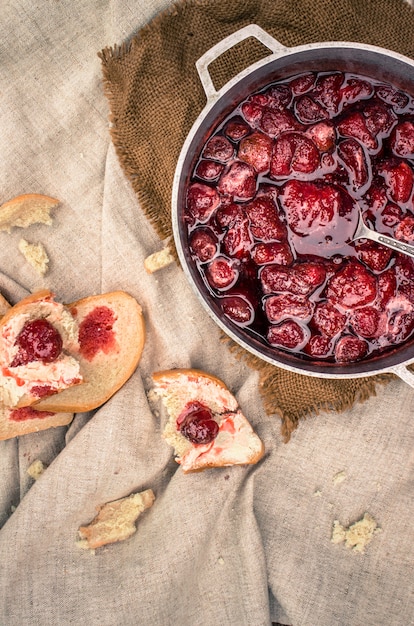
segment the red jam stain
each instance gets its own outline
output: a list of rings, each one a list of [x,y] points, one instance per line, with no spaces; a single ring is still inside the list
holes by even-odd
[[[212,413],[208,407],[197,401],[193,401],[188,403],[177,419],[176,422],[177,428],[185,438],[195,445],[201,445],[211,443],[217,436],[219,429],[218,423],[214,419]]]
[[[106,306],[98,306],[89,313],[80,324],[79,331],[79,336],[80,352],[83,357],[90,361],[101,351],[107,354],[117,349],[117,344],[113,327],[116,320],[113,310]]]
[[[354,73],[334,71],[308,72],[272,83],[241,101],[213,131],[197,157],[185,198],[184,219],[192,262],[199,275],[201,288],[231,326],[265,346],[268,351],[293,353],[302,359],[323,360],[327,363],[346,363],[382,354],[414,336],[414,260],[367,240],[352,241],[359,209],[365,222],[376,231],[414,244],[414,98],[391,85]],[[379,320],[374,330],[365,322],[368,314],[360,309],[370,306],[370,318]]]
[[[25,365],[30,362],[37,361],[48,363],[55,361],[61,353],[63,345],[62,339],[57,329],[46,319],[42,318],[26,322],[17,337],[14,345],[18,347],[18,351],[9,367],[15,367]]]
[[[9,415],[9,419],[16,422],[20,422],[32,419],[43,419],[54,415],[54,413],[46,411],[37,411],[30,407],[22,407],[24,408],[13,409]]]
[[[235,434],[236,431],[234,421],[232,417],[228,417],[224,419],[220,426],[220,431],[223,432],[227,432],[231,434]]]

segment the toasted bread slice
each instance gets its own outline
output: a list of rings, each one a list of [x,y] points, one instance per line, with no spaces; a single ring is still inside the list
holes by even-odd
[[[19,436],[48,429],[53,427],[64,426],[70,424],[74,417],[74,413],[62,413],[42,412],[36,411],[31,407],[14,408],[0,407],[0,440],[10,439]]]
[[[54,295],[48,290],[42,290],[25,298],[7,311],[0,321],[0,405],[8,407],[22,407],[29,406],[48,394],[56,393],[70,386],[79,384],[82,380],[79,363],[73,355],[78,350],[78,325],[67,308],[54,300]],[[28,356],[28,349],[38,349],[42,350],[42,360],[35,360]],[[47,326],[33,329],[40,320]],[[49,353],[49,362],[46,356],[47,349],[52,349],[53,353]],[[60,345],[55,341],[60,341]]]
[[[32,406],[37,410],[59,412],[82,412],[94,409],[103,404],[128,380],[136,368],[141,357],[145,340],[145,326],[142,308],[135,299],[124,291],[116,291],[109,293],[88,297],[67,306],[79,328],[78,347],[72,354],[79,363],[83,381],[80,385],[68,388],[58,393],[42,399]]]
[[[222,381],[216,377],[196,369],[173,369],[154,373],[152,377],[154,384],[152,393],[161,398],[168,414],[168,419],[163,432],[166,442],[174,448],[176,461],[180,464],[184,473],[199,471],[209,468],[236,465],[252,464],[257,463],[264,453],[263,443],[254,431],[238,405],[237,400]],[[207,409],[207,415],[219,426],[215,435],[208,443],[197,442],[198,433],[195,439],[189,438],[178,425],[184,416],[189,416],[195,406],[197,411]]]

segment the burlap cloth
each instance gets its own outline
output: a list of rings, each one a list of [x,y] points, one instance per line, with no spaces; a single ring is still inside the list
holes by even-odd
[[[180,150],[191,127],[205,104],[205,96],[194,63],[210,48],[229,34],[250,23],[258,24],[284,45],[290,47],[310,42],[325,41],[353,41],[379,45],[414,57],[413,37],[414,14],[410,7],[394,0],[332,0],[328,2],[271,0],[231,0],[227,2],[213,1],[179,2],[156,18],[130,41],[104,50],[102,54],[105,88],[110,103],[113,141],[122,166],[146,213],[162,239],[171,242],[171,195],[173,176]],[[323,409],[341,411],[374,393],[378,382],[384,383],[390,379],[387,375],[347,380],[316,379],[277,368],[237,350],[260,374],[259,385],[267,412],[281,416],[284,436],[288,438],[300,419]],[[256,40],[248,40],[221,56],[208,68],[217,90],[242,70],[268,53]]]
[[[413,570],[414,562],[413,517],[414,390],[397,378],[377,387],[376,394],[340,412],[306,406],[292,381],[292,393],[308,414],[285,445],[278,418],[264,411],[258,370],[235,355],[221,339],[220,330],[202,308],[177,263],[152,276],[143,271],[144,258],[161,246],[170,229],[168,215],[162,229],[148,215],[147,193],[154,209],[168,210],[170,178],[182,138],[204,101],[192,63],[213,41],[253,19],[287,45],[318,38],[351,37],[413,53],[412,14],[403,2],[275,2],[268,5],[247,1],[230,11],[231,3],[208,2],[172,7],[170,0],[62,0],[42,3],[7,0],[0,9],[0,201],[25,192],[46,193],[62,200],[51,227],[40,225],[0,234],[0,290],[12,303],[36,288],[49,287],[65,302],[113,289],[124,289],[137,298],[144,310],[147,338],[139,369],[116,395],[96,412],[76,415],[71,425],[0,442],[0,626],[270,626],[271,621],[300,626],[409,626],[414,623]],[[233,467],[183,476],[161,434],[165,415],[152,412],[147,399],[152,373],[161,368],[196,366],[224,379],[266,446],[266,457],[255,467]],[[134,119],[143,119],[146,129],[138,161],[156,163],[157,177],[145,179],[141,168],[134,178],[122,164],[110,135],[108,85],[104,86],[99,51],[106,49],[105,57],[122,82],[122,68],[132,53],[143,62],[134,89],[123,95],[135,98]],[[127,541],[88,554],[76,545],[78,527],[91,520],[100,504],[151,487],[157,496],[153,507],[139,520],[136,533]],[[362,555],[330,540],[335,519],[346,526],[361,518],[367,511],[381,528]],[[17,250],[20,238],[43,243],[51,260],[48,274],[41,280]],[[180,112],[183,93],[172,73],[181,62],[187,69],[188,101]],[[47,467],[36,483],[26,471],[36,458]],[[121,45],[112,59],[107,47],[116,43],[131,42],[131,53]],[[199,38],[187,24],[197,15],[201,22]],[[158,100],[169,86],[168,104],[160,111]],[[165,45],[165,66],[153,71]],[[152,103],[154,116],[141,118],[148,102]],[[169,141],[157,140],[160,125]],[[177,50],[175,41],[189,41]]]

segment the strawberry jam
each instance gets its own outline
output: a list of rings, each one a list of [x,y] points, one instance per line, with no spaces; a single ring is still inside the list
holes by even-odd
[[[83,357],[90,361],[101,351],[107,354],[116,349],[115,332],[113,328],[116,318],[113,310],[106,306],[98,306],[88,313],[79,325],[79,335],[80,351]]]
[[[37,361],[48,363],[55,361],[59,356],[62,350],[63,343],[60,335],[56,328],[46,319],[42,318],[26,322],[16,339],[15,344],[18,348],[18,351],[9,367],[15,367],[25,365],[30,362]]]
[[[214,419],[212,414],[209,408],[197,401],[189,402],[176,420],[177,428],[185,438],[194,444],[207,444],[212,442],[217,436],[219,429],[219,425]]]
[[[378,231],[409,243],[414,244],[414,98],[391,85],[360,75],[336,71],[302,73],[271,84],[241,101],[210,135],[198,155],[186,193],[184,213],[189,249],[194,267],[201,277],[206,293],[229,323],[273,351],[288,351],[303,359],[322,360],[326,363],[352,363],[390,350],[414,336],[414,260],[371,241],[353,239],[359,209],[366,224]],[[211,421],[204,415],[199,423]]]

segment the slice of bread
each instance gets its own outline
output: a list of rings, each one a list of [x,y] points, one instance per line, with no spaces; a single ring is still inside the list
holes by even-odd
[[[4,440],[48,429],[53,427],[64,426],[70,424],[74,417],[74,413],[61,413],[43,412],[35,411],[32,407],[10,408],[0,406],[0,440]]]
[[[88,297],[67,306],[79,328],[79,343],[77,348],[72,354],[79,363],[83,381],[79,386],[68,388],[56,394],[49,396],[32,405],[36,410],[58,412],[83,412],[97,408],[110,398],[130,377],[135,370],[141,357],[145,340],[145,326],[142,308],[135,299],[124,291],[115,291],[110,293]]]
[[[142,492],[131,494],[131,495],[112,502],[107,503],[99,507],[97,515],[88,525],[80,527],[78,531],[80,539],[78,542],[79,547],[86,549],[94,550],[102,546],[124,540],[128,538],[136,532],[135,522],[142,512],[151,507],[155,499],[154,493],[150,488]]]
[[[221,380],[216,377],[196,369],[175,369],[153,373],[154,386],[150,396],[160,397],[168,415],[168,419],[163,432],[166,442],[174,448],[175,457],[184,473],[199,471],[209,468],[235,465],[256,464],[264,454],[264,445],[242,412],[235,397]],[[218,425],[218,433],[209,443],[194,443],[182,433],[177,423],[182,417],[196,402],[197,406],[206,407],[212,418]]]
[[[0,321],[0,404],[7,407],[22,407],[31,405],[47,394],[56,393],[70,386],[77,385],[83,380],[79,363],[73,355],[78,350],[78,326],[70,312],[65,306],[54,300],[54,295],[48,290],[42,290],[25,298],[9,309]],[[39,336],[32,328],[40,321],[44,322],[61,342],[61,346],[56,346],[56,355],[48,363],[46,358],[41,360],[32,360],[27,354],[28,345],[37,347],[45,354],[45,345],[52,345],[49,339],[48,330],[40,332]],[[24,344],[19,343],[24,334]]]

